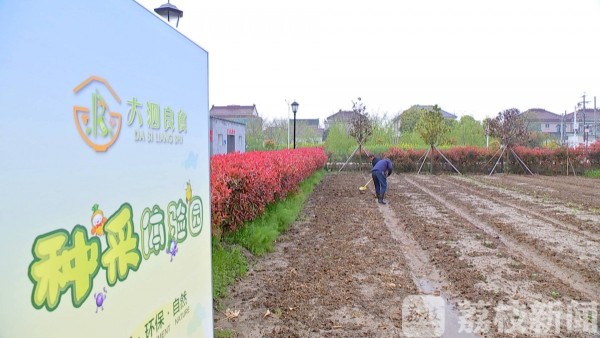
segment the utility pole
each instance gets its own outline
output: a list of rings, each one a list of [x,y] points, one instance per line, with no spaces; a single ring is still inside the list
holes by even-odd
[[[563,145],[564,145],[565,141],[564,138],[566,125],[565,121],[567,112],[566,113],[566,109],[565,112],[562,117],[561,120],[561,127],[560,144]]]
[[[598,141],[597,140],[597,111],[596,100],[596,96],[594,96],[594,142]]]
[[[489,119],[486,123],[486,148],[489,148]]]
[[[577,134],[578,129],[577,116],[577,104],[574,109],[573,122],[573,133],[576,134]]]
[[[285,101],[287,105],[288,110],[287,115],[287,149],[290,149],[290,115],[289,117],[290,111],[290,105],[288,101],[289,100],[285,100]]]
[[[578,103],[583,105],[583,135],[586,148],[588,144],[588,136],[589,132],[586,125],[586,103],[588,102],[590,102],[585,100],[586,96],[585,91],[582,96],[583,101]]]

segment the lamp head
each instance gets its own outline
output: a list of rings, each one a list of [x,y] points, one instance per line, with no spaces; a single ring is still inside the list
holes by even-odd
[[[160,6],[160,7],[153,9],[158,14],[165,20],[171,24],[175,24],[175,27],[178,27],[179,18],[183,16],[183,11],[179,10],[175,5],[170,4],[170,0],[169,2]]]

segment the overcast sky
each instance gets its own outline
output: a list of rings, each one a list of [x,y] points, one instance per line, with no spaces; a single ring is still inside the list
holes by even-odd
[[[367,1],[345,0],[305,0],[301,1],[267,0],[171,0],[184,14],[179,25],[180,31],[209,52],[209,105],[256,105],[260,115],[269,119],[287,117],[288,104],[295,100],[300,104],[297,118],[324,118],[340,109],[349,110],[357,97],[361,97],[369,112],[392,117],[414,104],[438,104],[445,110],[458,115],[470,115],[480,120],[512,106],[521,110],[537,107],[561,114],[572,110],[585,92],[592,107],[595,94],[600,107],[600,0],[377,0]],[[167,0],[137,0],[151,10]]]

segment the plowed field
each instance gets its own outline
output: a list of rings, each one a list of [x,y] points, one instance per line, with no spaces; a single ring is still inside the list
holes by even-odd
[[[600,184],[598,180],[571,177],[473,176],[394,175],[389,178],[388,205],[379,205],[371,193],[360,194],[358,188],[370,177],[365,173],[329,174],[311,196],[300,219],[278,241],[276,251],[260,259],[247,276],[232,287],[230,295],[215,312],[215,329],[231,329],[240,337],[364,337],[443,336],[449,337],[478,336],[597,336],[600,295]],[[226,308],[240,312],[236,319],[227,318],[223,313]]]

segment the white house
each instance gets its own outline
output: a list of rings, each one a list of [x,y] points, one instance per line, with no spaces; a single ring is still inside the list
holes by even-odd
[[[232,152],[245,152],[246,145],[245,134],[245,124],[212,116],[210,118],[210,145],[211,155],[231,153]]]

